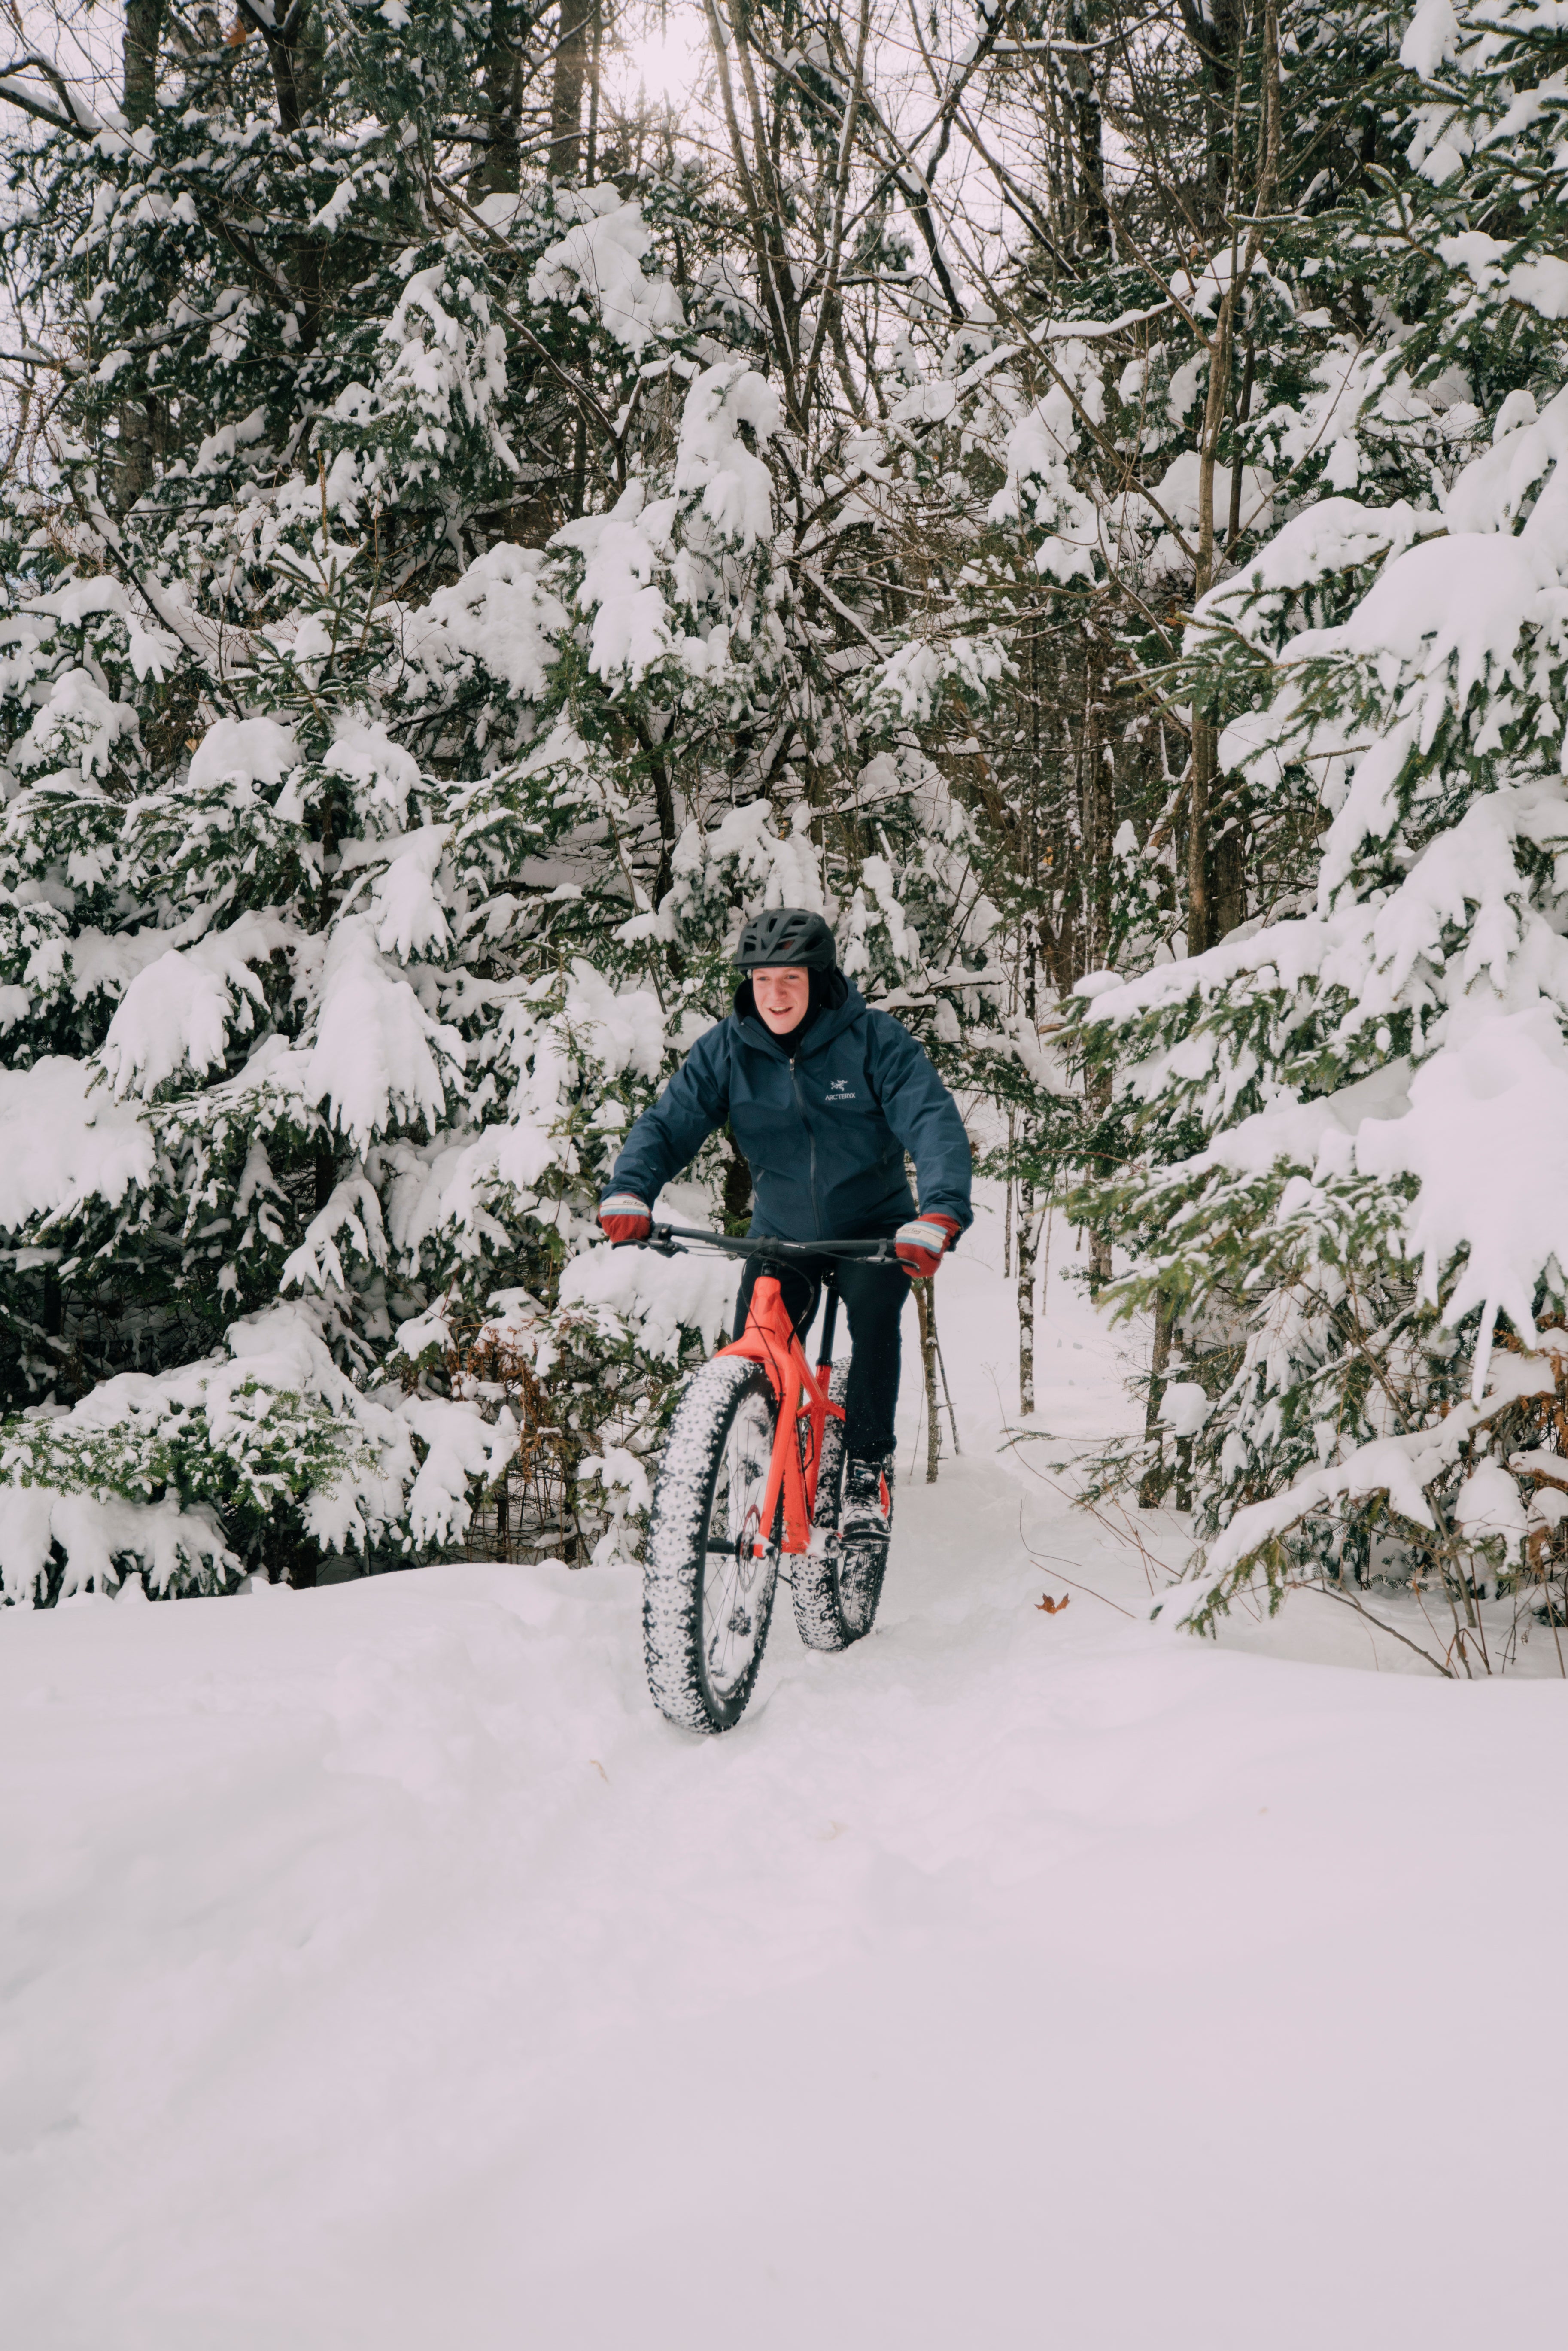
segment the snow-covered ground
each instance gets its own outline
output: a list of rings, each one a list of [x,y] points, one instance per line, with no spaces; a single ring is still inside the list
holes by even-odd
[[[782,1604],[757,1701],[732,1737],[703,1741],[664,1725],[644,1697],[632,1574],[478,1566],[167,1607],[101,1601],[0,1619],[0,2341],[21,2351],[612,2351],[734,2340],[763,2351],[1059,2345],[1066,2351],[1291,2351],[1559,2346],[1568,2066],[1554,1987],[1568,1922],[1562,1821],[1568,1690],[1547,1680],[1467,1686],[1200,1644],[1151,1626],[1138,1548],[1073,1513],[1041,1475],[1051,1445],[997,1446],[1015,1395],[1014,1327],[993,1225],[941,1277],[942,1324],[966,1447],[930,1489],[904,1472],[894,1565],[876,1635],[842,1658],[806,1653]],[[1061,1229],[1040,1353],[1040,1423],[1059,1440],[1107,1433],[1125,1418],[1113,1339],[1060,1276]]]

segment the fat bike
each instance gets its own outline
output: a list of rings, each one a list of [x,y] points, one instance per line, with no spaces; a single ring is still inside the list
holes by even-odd
[[[651,1695],[668,1719],[692,1729],[717,1734],[737,1725],[751,1696],[764,1651],[781,1562],[787,1559],[796,1621],[804,1642],[819,1650],[841,1650],[872,1630],[885,1570],[887,1539],[844,1541],[840,1531],[844,1475],[844,1395],[848,1367],[831,1360],[839,1301],[834,1259],[897,1262],[890,1239],[796,1243],[759,1237],[738,1238],[657,1224],[643,1245],[668,1255],[706,1248],[781,1265],[794,1259],[828,1259],[819,1360],[813,1368],[792,1325],[778,1275],[763,1270],[755,1280],[743,1334],[693,1374],[672,1419],[655,1485],[644,1552],[644,1646]]]

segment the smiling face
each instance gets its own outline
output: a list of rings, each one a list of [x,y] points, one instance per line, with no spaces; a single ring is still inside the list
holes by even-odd
[[[810,973],[802,967],[787,967],[758,969],[750,974],[754,998],[759,1016],[771,1032],[780,1036],[794,1029],[805,1016],[810,1001]]]

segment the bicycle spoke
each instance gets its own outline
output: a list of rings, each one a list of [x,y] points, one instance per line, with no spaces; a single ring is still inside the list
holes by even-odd
[[[703,1649],[710,1683],[720,1695],[734,1687],[748,1669],[767,1619],[766,1605],[774,1563],[770,1557],[755,1555],[771,1450],[770,1415],[758,1400],[737,1416],[716,1480],[705,1551],[703,1593]]]

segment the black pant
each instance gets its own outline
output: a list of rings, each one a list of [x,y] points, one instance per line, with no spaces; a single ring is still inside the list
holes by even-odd
[[[880,1458],[893,1452],[900,1370],[901,1314],[911,1286],[902,1265],[805,1258],[783,1264],[751,1258],[746,1261],[737,1303],[735,1337],[742,1336],[754,1283],[760,1274],[772,1273],[779,1278],[784,1302],[797,1333],[803,1337],[816,1312],[825,1273],[836,1264],[840,1298],[848,1319],[852,1352],[845,1404],[847,1455],[859,1459]]]

